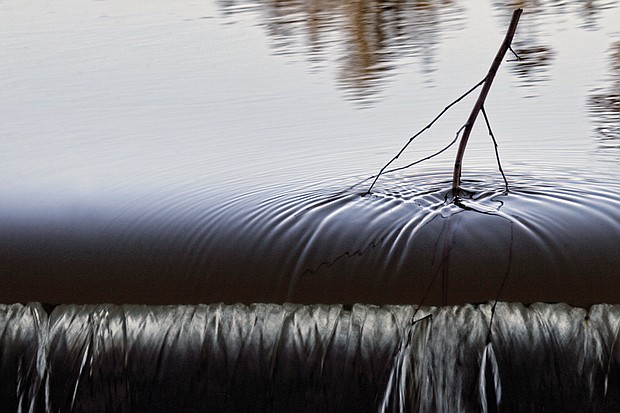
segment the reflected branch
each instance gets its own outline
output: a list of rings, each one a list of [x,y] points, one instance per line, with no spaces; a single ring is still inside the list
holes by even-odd
[[[588,105],[599,147],[605,150],[612,150],[611,155],[615,149],[620,149],[620,40],[611,45],[610,52],[610,68],[606,87],[593,90],[589,98]]]
[[[457,195],[461,182],[462,162],[466,146],[479,112],[482,108],[497,72],[506,53],[512,42],[523,9],[516,9],[513,14],[511,22],[504,39],[489,69],[479,96],[468,118],[464,132],[460,142],[455,162],[453,175],[452,188],[453,195]]]

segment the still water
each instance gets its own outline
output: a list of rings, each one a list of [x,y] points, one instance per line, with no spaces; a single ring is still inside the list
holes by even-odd
[[[577,305],[616,301],[619,296],[620,178],[619,96],[620,92],[620,5],[615,0],[583,3],[456,1],[427,2],[213,1],[6,1],[0,3],[1,99],[0,247],[4,262],[1,301],[152,303],[248,302],[405,303],[436,304],[478,302],[499,298],[520,302],[564,301]],[[455,148],[421,165],[381,177],[371,194],[364,196],[369,180],[405,142],[453,100],[484,77],[515,7],[525,8],[513,45],[521,61],[511,56],[502,64],[486,105],[511,191],[504,193],[491,141],[481,120],[474,130],[463,165],[467,198],[461,206],[445,201]],[[447,145],[465,120],[475,98],[471,95],[407,148],[397,167],[424,157]]]

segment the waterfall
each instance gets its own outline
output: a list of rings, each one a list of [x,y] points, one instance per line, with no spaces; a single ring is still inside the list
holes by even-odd
[[[597,305],[587,309],[560,304],[523,304],[506,303],[437,307],[353,305],[306,305],[286,304],[154,306],[122,305],[61,305],[53,307],[34,303],[0,305],[0,410],[8,412],[96,412],[100,411],[155,412],[235,412],[239,411],[270,412],[445,412],[618,411],[620,407],[620,306]]]

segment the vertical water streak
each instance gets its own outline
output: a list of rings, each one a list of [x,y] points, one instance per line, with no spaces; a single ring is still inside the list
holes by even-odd
[[[489,341],[484,348],[480,368],[480,379],[479,384],[480,400],[483,413],[487,413],[491,411],[499,411],[501,400],[501,381],[496,358],[491,341]],[[489,394],[486,390],[492,385],[492,392]],[[488,374],[489,370],[492,381],[490,384]],[[491,402],[491,409],[489,409],[489,402]]]
[[[380,408],[379,413],[416,411],[419,402],[422,397],[420,393],[420,384],[424,382],[422,361],[425,354],[425,347],[430,344],[430,334],[432,323],[432,314],[418,314],[419,307],[414,310],[409,323],[403,333],[396,353],[393,358],[392,365]]]
[[[496,303],[491,341],[488,334],[492,303],[449,307],[308,305],[284,304],[169,306],[61,305],[47,311],[39,304],[0,305],[0,412],[102,412],[106,411],[193,412],[285,411],[308,412],[482,412],[595,411],[620,412],[620,353],[617,342],[620,325],[620,306],[604,304],[585,309],[561,304],[532,304]]]
[[[47,350],[47,314],[39,304],[35,303],[27,305],[17,304],[8,305],[0,304],[0,411],[13,412],[46,412],[50,411],[48,396],[49,392],[48,381]]]

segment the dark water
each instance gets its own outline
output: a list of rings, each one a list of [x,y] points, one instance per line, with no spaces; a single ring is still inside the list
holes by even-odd
[[[62,411],[83,412],[116,411],[188,412],[203,411],[389,412],[488,411],[515,411],[612,412],[620,409],[620,355],[617,344],[620,325],[620,308],[601,304],[587,310],[563,305],[524,305],[500,303],[495,308],[491,305],[453,307],[375,306],[356,305],[349,309],[338,305],[209,305],[164,307],[96,305],[86,306],[64,305],[45,310],[40,304],[0,306],[0,367],[2,411]]]
[[[224,201],[214,200],[205,194],[192,194],[148,205],[149,215],[143,205],[113,215],[83,216],[78,211],[60,222],[40,211],[38,224],[30,214],[20,218],[20,211],[12,211],[13,218],[4,224],[0,242],[4,255],[4,285],[0,297],[3,302],[104,303],[193,304],[215,302],[257,302],[412,304],[437,305],[485,302],[497,299],[526,303],[544,301],[586,306],[604,302],[614,303],[620,295],[619,263],[620,199],[617,182],[606,182],[597,186],[566,175],[562,189],[541,179],[513,176],[507,194],[500,178],[470,177],[458,202],[450,199],[448,176],[435,174],[419,176],[400,175],[383,178],[368,196],[369,180],[341,190],[317,188],[283,194],[258,192]]]

